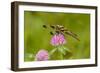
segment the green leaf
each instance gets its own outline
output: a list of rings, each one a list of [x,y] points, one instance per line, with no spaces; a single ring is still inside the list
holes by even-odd
[[[56,53],[57,48],[55,48],[51,50],[50,55],[54,54],[55,51]]]
[[[71,52],[69,48],[62,46],[62,48],[66,51]]]
[[[58,47],[58,51],[64,55],[66,54],[66,52],[62,47]]]

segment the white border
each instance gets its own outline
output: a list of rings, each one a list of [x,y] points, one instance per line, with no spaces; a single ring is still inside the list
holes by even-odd
[[[19,31],[18,29],[19,33],[19,49],[18,47],[19,55],[19,59],[18,64],[19,62],[19,68],[29,68],[33,67],[31,68],[38,67],[45,67],[56,66],[71,65],[76,65],[91,64],[95,64],[95,10],[91,9],[86,9],[72,8],[67,8],[55,7],[51,7],[37,6],[30,6],[20,5],[19,8],[19,13],[18,11],[19,15]],[[23,34],[24,30],[24,12],[25,10],[30,11],[38,11],[53,12],[58,12],[73,13],[86,13],[91,14],[91,18],[90,19],[91,23],[90,30],[91,34],[89,35],[91,36],[90,39],[91,40],[90,47],[91,48],[90,59],[86,59],[74,60],[64,60],[50,61],[33,62],[24,62],[24,32]]]

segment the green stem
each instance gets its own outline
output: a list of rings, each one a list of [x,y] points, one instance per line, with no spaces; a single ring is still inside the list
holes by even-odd
[[[62,53],[60,53],[60,59],[63,60],[64,58]]]
[[[62,53],[58,50],[59,48],[58,47],[60,46],[56,47],[59,55],[58,54],[59,58],[59,59],[63,60],[64,58]]]

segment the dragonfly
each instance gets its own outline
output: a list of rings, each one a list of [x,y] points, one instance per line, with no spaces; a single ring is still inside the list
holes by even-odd
[[[78,34],[73,33],[73,32],[66,28],[62,25],[50,25],[46,26],[48,25],[43,25],[43,27],[47,29],[47,28],[51,28],[56,32],[54,33],[50,31],[50,34],[53,35],[56,33],[57,34],[63,34],[64,35],[65,34],[71,36],[77,40],[80,41],[80,40],[77,35]]]

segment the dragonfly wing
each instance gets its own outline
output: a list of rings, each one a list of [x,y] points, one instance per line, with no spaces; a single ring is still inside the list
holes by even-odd
[[[51,35],[55,35],[54,34],[51,30],[50,33]]]
[[[45,25],[42,26],[45,28],[47,28],[47,26]]]

